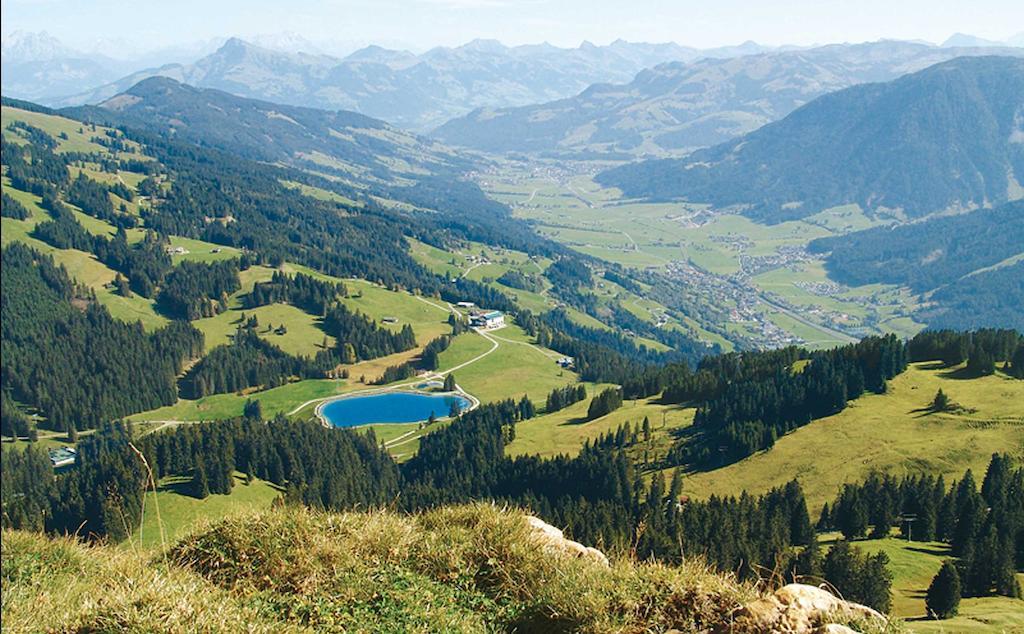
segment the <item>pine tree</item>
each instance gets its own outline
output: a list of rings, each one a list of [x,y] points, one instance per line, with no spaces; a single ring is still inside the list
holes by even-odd
[[[248,399],[244,406],[243,415],[246,419],[260,421],[258,420],[263,420],[261,401],[253,399]]]
[[[948,410],[950,406],[950,402],[948,397],[940,387],[935,395],[929,409],[935,412],[944,412]]]
[[[191,489],[193,497],[200,499],[204,499],[210,495],[209,484],[205,468],[201,460],[197,462],[193,472],[193,478],[191,484]]]
[[[456,382],[455,377],[453,373],[449,373],[445,378],[443,386],[443,390],[446,392],[454,392],[456,389]]]
[[[948,619],[957,614],[961,596],[961,585],[959,575],[955,566],[949,561],[945,561],[939,571],[929,585],[926,595],[926,604],[928,612],[939,619]]]
[[[826,531],[832,527],[832,521],[829,506],[827,502],[825,502],[822,508],[816,528],[819,531]]]

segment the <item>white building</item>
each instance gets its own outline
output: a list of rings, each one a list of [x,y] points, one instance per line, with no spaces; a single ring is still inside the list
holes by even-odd
[[[470,324],[475,327],[487,329],[495,329],[505,326],[505,321],[504,314],[500,311],[490,311],[485,313],[476,313],[470,316]]]

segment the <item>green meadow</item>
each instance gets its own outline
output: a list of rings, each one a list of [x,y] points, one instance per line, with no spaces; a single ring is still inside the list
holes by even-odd
[[[960,379],[955,370],[937,368],[931,363],[912,364],[906,372],[891,380],[886,394],[865,394],[836,415],[815,421],[780,438],[772,448],[723,468],[688,474],[684,482],[687,493],[700,497],[734,494],[746,489],[756,494],[799,478],[813,513],[837,495],[843,483],[861,480],[873,472],[903,474],[923,473],[944,474],[948,482],[961,476],[968,467],[982,474],[993,452],[1007,452],[1024,459],[1024,383],[1001,374],[975,379]],[[927,406],[939,388],[966,409],[966,413],[928,413]]]

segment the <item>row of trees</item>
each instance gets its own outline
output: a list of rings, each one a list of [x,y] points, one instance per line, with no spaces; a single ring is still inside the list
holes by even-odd
[[[587,398],[587,394],[586,387],[582,384],[575,384],[553,389],[546,399],[545,413],[553,413]]]
[[[587,419],[592,420],[606,415],[622,406],[623,402],[623,397],[622,390],[617,387],[611,387],[604,390],[592,399],[588,407]]]
[[[189,321],[206,317],[211,317],[227,309],[227,297],[241,287],[239,276],[239,260],[232,259],[223,261],[210,263],[183,261],[171,269],[164,278],[158,296],[158,301],[166,314]]]
[[[349,364],[362,360],[385,356],[414,348],[416,344],[415,335],[411,326],[405,323],[397,333],[379,326],[372,320],[361,313],[351,310],[341,303],[334,303],[327,310],[323,322],[323,329],[337,340],[336,349],[341,363]]]
[[[860,485],[846,485],[831,507],[824,508],[818,527],[840,529],[847,539],[887,537],[894,526],[899,526],[904,537],[917,541],[942,541],[950,544],[951,552],[957,559],[958,583],[964,596],[985,596],[993,594],[1020,597],[1022,592],[1014,572],[1024,569],[1024,468],[1014,468],[1010,456],[995,453],[990,460],[980,491],[970,469],[959,481],[947,487],[942,477],[909,476],[899,479],[892,476],[873,476]]]
[[[328,309],[339,297],[346,297],[348,293],[346,286],[340,282],[331,282],[301,273],[289,275],[281,271],[275,271],[270,282],[256,282],[252,291],[243,298],[243,304],[247,309],[275,303],[288,303],[314,315],[325,316]]]

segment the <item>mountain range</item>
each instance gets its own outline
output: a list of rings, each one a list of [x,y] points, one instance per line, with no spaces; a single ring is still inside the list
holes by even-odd
[[[492,152],[521,152],[574,157],[603,156],[672,156],[720,143],[779,119],[820,95],[861,83],[885,81],[955,57],[992,54],[993,48],[949,48],[894,40],[852,45],[830,45],[808,50],[772,52],[726,59],[705,58],[691,62],[671,62],[642,71],[627,84],[597,84],[572,97],[541,104],[511,108],[481,108],[441,126],[432,134],[447,143]],[[1024,49],[1001,48],[999,54],[1024,55]]]
[[[4,37],[2,45],[2,74],[0,82],[4,96],[50,104],[68,95],[87,91],[149,66],[174,62],[187,63],[209,53],[223,40],[203,41],[143,51],[120,39],[103,39],[95,41],[88,49],[79,49],[71,47],[44,31],[35,33],[16,31]]]
[[[629,164],[598,174],[599,183],[620,188],[628,196],[711,203],[715,208],[736,208],[757,219],[769,222],[805,217],[834,206],[855,203],[870,214],[882,210],[897,210],[912,218],[938,212],[972,209],[1024,197],[1024,58],[991,56],[958,58],[885,83],[863,84],[822,96],[782,119],[739,138],[695,153],[684,159],[653,160]]]
[[[360,112],[411,130],[426,131],[476,108],[523,105],[567,97],[597,82],[626,82],[640,70],[665,62],[706,57],[726,58],[775,50],[750,42],[735,46],[703,50],[672,44],[631,43],[619,40],[602,47],[585,42],[576,48],[561,48],[548,44],[509,47],[493,40],[475,40],[459,47],[438,47],[418,55],[371,45],[342,58],[314,52],[293,52],[264,47],[233,37],[212,53],[190,64],[166,64],[130,73],[118,79],[58,98],[40,99],[49,106],[65,106],[97,103],[123,92],[148,76],[165,76],[199,87],[219,89],[242,96],[329,110],[345,109]],[[5,90],[9,96],[20,97],[18,90]],[[265,42],[282,46],[276,37]]]
[[[522,105],[571,95],[596,82],[626,80],[643,68],[670,60],[695,58],[697,51],[673,44],[633,44],[621,41],[600,47],[586,43],[573,50],[546,45],[508,47],[492,40],[477,40],[456,48],[440,47],[419,55],[372,45],[341,59],[328,55],[272,50],[233,37],[215,52],[191,64],[171,64],[140,71],[110,83],[54,102],[50,105],[71,105],[96,103],[122,92],[147,76],[167,76],[198,87],[215,88],[243,96],[324,109],[357,111],[412,130],[427,130],[476,107],[488,105]]]

